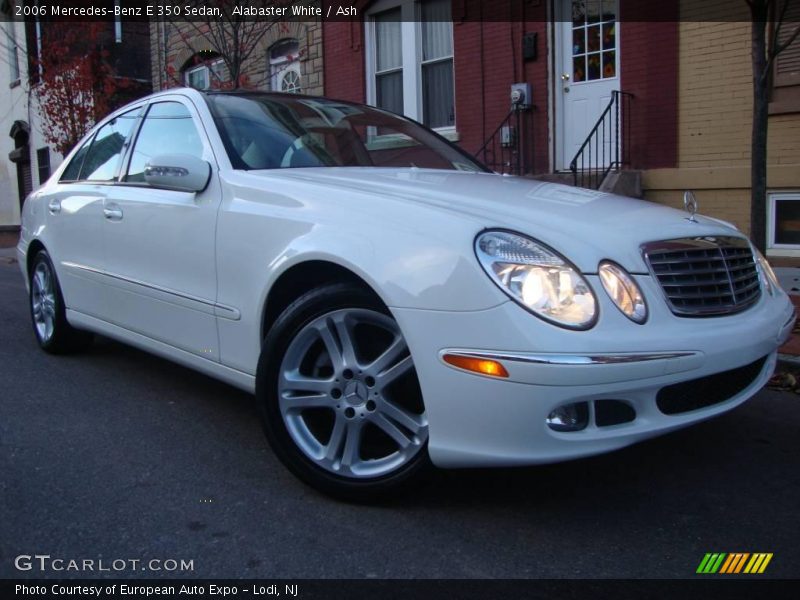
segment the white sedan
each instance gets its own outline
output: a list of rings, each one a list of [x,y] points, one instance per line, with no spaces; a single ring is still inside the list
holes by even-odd
[[[431,467],[526,465],[570,459],[605,452],[718,415],[744,402],[764,385],[776,365],[776,350],[794,326],[794,310],[767,264],[742,233],[728,224],[642,201],[489,172],[475,160],[419,124],[375,108],[319,98],[260,93],[205,93],[183,89],[159,93],[128,105],[99,123],[25,204],[18,254],[29,289],[34,333],[43,350],[58,353],[85,347],[95,332],[141,348],[256,394],[268,441],[284,464],[306,483],[341,497],[362,499],[395,492],[417,480]]]

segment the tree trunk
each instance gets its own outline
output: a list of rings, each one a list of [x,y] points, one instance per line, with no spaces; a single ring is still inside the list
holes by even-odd
[[[753,84],[753,115],[751,145],[751,188],[750,237],[754,244],[763,254],[766,250],[767,174],[767,150],[768,118],[767,55],[766,43],[767,17],[766,10],[759,11],[755,8],[758,3],[754,1],[751,36],[752,40]]]

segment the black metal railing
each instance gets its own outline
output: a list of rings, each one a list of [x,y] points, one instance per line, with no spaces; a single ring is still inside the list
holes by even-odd
[[[573,182],[575,186],[594,189],[599,189],[602,183],[612,170],[619,171],[623,166],[630,165],[630,129],[631,112],[630,107],[633,94],[615,90],[609,103],[572,160],[569,168],[573,175]]]
[[[519,175],[523,174],[524,166],[523,147],[522,143],[524,136],[522,110],[513,108],[476,154],[478,158],[491,169],[497,173]]]

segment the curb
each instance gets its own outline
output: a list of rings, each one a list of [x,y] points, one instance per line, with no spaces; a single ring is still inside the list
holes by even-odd
[[[780,369],[795,370],[800,370],[800,356],[791,355],[787,354],[778,354],[778,359],[776,369],[776,371]]]

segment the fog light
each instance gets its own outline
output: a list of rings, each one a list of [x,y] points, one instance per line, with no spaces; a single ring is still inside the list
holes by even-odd
[[[588,402],[580,402],[563,406],[556,409],[549,414],[546,420],[547,424],[552,430],[562,432],[570,432],[579,431],[586,428],[588,424],[589,417]]]

